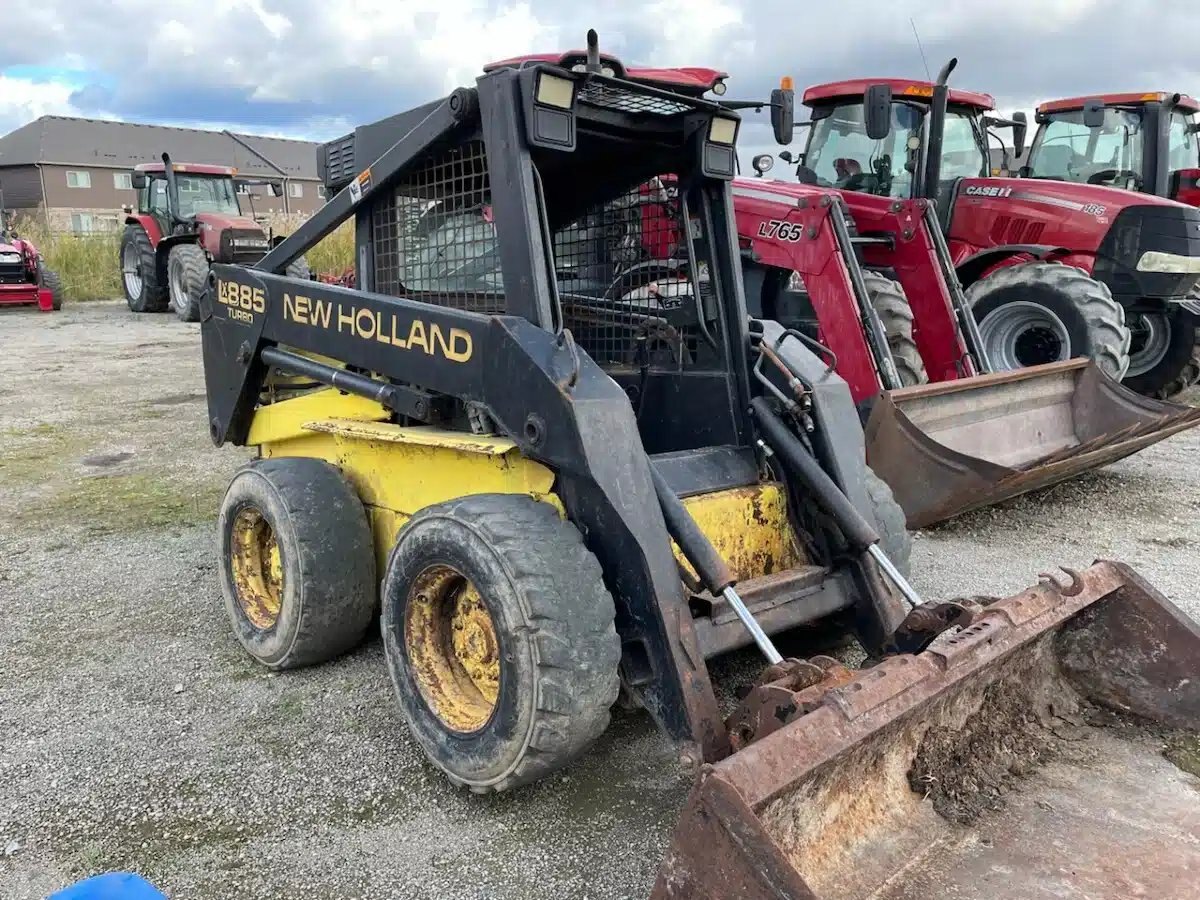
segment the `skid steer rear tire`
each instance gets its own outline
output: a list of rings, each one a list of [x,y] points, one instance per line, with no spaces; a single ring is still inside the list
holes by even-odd
[[[1200,376],[1200,331],[1197,327],[1197,317],[1183,307],[1173,306],[1166,311],[1157,313],[1132,313],[1129,317],[1138,351],[1131,355],[1131,368],[1123,383],[1127,387],[1143,395],[1159,399],[1169,399],[1194,384]],[[1151,341],[1155,347],[1146,346]]]
[[[991,364],[997,372],[1077,357],[1089,357],[1110,377],[1120,382],[1128,368],[1131,337],[1123,308],[1114,300],[1108,287],[1077,267],[1054,262],[1031,261],[1004,267],[968,287],[966,298],[975,314]],[[1018,323],[1022,319],[1042,323],[1023,328]]]
[[[383,581],[381,626],[386,658],[401,710],[417,743],[452,782],[480,793],[505,790],[537,780],[577,758],[605,729],[618,692],[619,641],[614,629],[614,603],[603,582],[600,564],[584,546],[581,534],[550,505],[517,495],[475,495],[428,507],[415,515],[399,534]]]
[[[320,663],[343,654],[360,642],[374,615],[376,596],[375,558],[371,534],[362,502],[340,471],[322,460],[299,458],[257,460],[234,474],[219,513],[220,578],[227,612],[236,635],[249,654],[268,668],[282,670]]]
[[[902,386],[906,387],[928,383],[929,377],[914,338],[914,317],[908,301],[900,284],[876,272],[864,270],[863,274],[870,300],[881,321]]]
[[[912,541],[911,535],[907,528],[905,512],[896,501],[889,485],[876,475],[872,469],[865,467],[865,481],[868,497],[873,511],[876,529],[880,536],[880,545],[884,552],[900,572],[907,578],[910,572]]]
[[[180,244],[170,249],[168,260],[168,279],[170,304],[179,319],[185,322],[199,322],[201,296],[205,288],[209,268],[207,256],[202,248],[195,244]]]

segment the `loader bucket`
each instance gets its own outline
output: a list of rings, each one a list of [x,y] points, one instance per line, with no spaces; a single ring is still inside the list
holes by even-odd
[[[866,426],[867,460],[876,473],[890,485],[912,528],[918,528],[1055,483],[1117,460],[1200,423],[1200,410],[1141,396],[1111,380],[1090,360],[1080,359],[885,392],[875,401]]]
[[[964,627],[944,631],[919,654],[896,655],[846,678],[831,678],[762,705],[766,735],[700,773],[658,875],[652,900],[802,900],[965,898],[1008,900],[1039,898],[1196,898],[1200,892],[1200,636],[1196,625],[1126,565],[1101,560],[1063,585],[1049,578],[1031,590],[987,605]]]

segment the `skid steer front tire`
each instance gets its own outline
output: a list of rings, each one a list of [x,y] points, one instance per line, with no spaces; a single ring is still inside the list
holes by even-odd
[[[318,459],[281,458],[255,461],[238,472],[229,485],[219,513],[220,576],[226,609],[235,634],[248,653],[270,669],[283,670],[324,662],[349,650],[361,640],[373,617],[376,599],[374,550],[365,510],[353,488],[336,468]]]
[[[865,484],[875,521],[876,529],[880,537],[880,547],[903,576],[907,578],[910,573],[910,561],[912,546],[912,539],[906,523],[906,516],[902,508],[895,500],[890,486],[875,474],[873,470],[866,466],[865,471]]]
[[[505,790],[535,781],[575,759],[606,729],[618,691],[619,641],[614,628],[614,606],[595,558],[587,550],[578,531],[549,505],[518,495],[475,495],[432,506],[418,513],[402,530],[391,555],[383,584],[381,626],[386,659],[403,716],[424,753],[456,784],[480,793]]]

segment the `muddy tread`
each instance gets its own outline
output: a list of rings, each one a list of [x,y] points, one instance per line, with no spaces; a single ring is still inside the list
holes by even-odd
[[[62,281],[59,274],[46,266],[43,262],[39,261],[38,266],[39,280],[42,287],[50,290],[52,298],[52,309],[56,311],[62,308],[64,293]]]
[[[880,546],[899,571],[907,578],[910,572],[912,544],[912,537],[907,528],[905,512],[895,500],[890,486],[875,474],[870,467],[866,465],[864,473],[865,486],[874,517],[876,528],[880,536]]]
[[[142,278],[142,291],[140,297],[130,297],[122,276],[122,288],[131,311],[140,313],[166,311],[169,301],[167,287],[158,283],[157,263],[155,250],[144,228],[138,224],[127,224],[123,234],[118,262],[122,263],[125,245],[132,243],[136,246],[139,255]]]
[[[901,284],[875,271],[864,271],[863,274],[870,300],[881,320],[902,386],[911,386],[929,383],[929,379],[926,368],[914,338],[914,316]]]
[[[209,270],[208,259],[203,249],[196,244],[184,243],[171,248],[168,261],[169,284],[175,267],[182,267],[182,278],[185,289],[184,303],[180,304],[176,298],[171,298],[170,302],[180,320],[187,322],[199,321],[201,295],[204,291]]]
[[[998,290],[1025,287],[1036,284],[1049,286],[1069,299],[1079,312],[1087,328],[1090,345],[1086,353],[1108,376],[1120,381],[1129,367],[1131,334],[1126,322],[1124,309],[1113,297],[1109,288],[1080,268],[1053,261],[1031,261],[1003,267],[971,285],[966,292],[967,302],[973,309]]]
[[[260,663],[276,671],[319,664],[342,655],[360,642],[373,618],[376,596],[375,559],[370,529],[363,504],[348,481],[337,468],[319,459],[280,458],[254,461],[234,474],[219,516],[220,574],[227,611],[244,646]],[[247,643],[245,628],[239,628],[239,608],[229,568],[229,525],[237,510],[236,501],[241,497],[274,497],[283,511],[298,551],[293,557],[284,552],[285,604],[296,603],[296,625],[283,648],[264,657]],[[273,522],[277,533],[286,526]]]
[[[391,581],[403,549],[405,534],[441,519],[471,531],[491,549],[513,587],[524,622],[512,630],[530,636],[529,645],[534,658],[536,703],[519,760],[508,775],[487,784],[470,783],[446,771],[452,782],[480,793],[505,791],[535,781],[571,762],[602,734],[609,722],[611,707],[617,699],[620,646],[614,623],[615,609],[597,560],[585,547],[580,532],[548,504],[517,495],[473,495],[422,509],[404,528],[389,560],[387,581]],[[391,613],[390,591],[385,587],[385,621]]]

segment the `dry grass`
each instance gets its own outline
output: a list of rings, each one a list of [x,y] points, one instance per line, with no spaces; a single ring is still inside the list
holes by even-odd
[[[34,243],[42,255],[46,265],[61,275],[65,291],[65,300],[73,302],[118,298],[122,296],[119,255],[121,231],[101,231],[84,234],[51,231],[33,219],[27,218],[15,224],[17,232]],[[310,250],[305,256],[313,273],[340,275],[354,264],[354,230],[352,222],[347,222]],[[280,214],[270,218],[268,224],[275,234],[290,234],[302,220],[297,216],[287,217]]]

